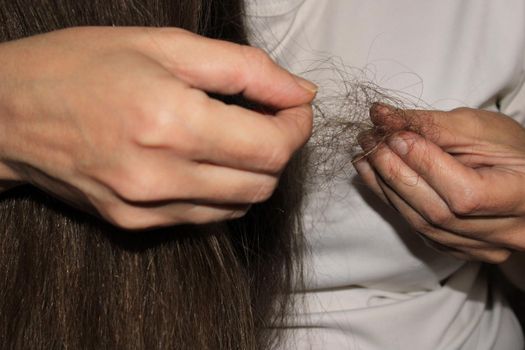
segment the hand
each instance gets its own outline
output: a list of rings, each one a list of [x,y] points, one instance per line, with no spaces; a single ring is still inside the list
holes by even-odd
[[[435,247],[459,258],[479,260],[494,263],[501,263],[508,258],[512,250],[525,250],[525,129],[516,122],[502,114],[480,110],[461,108],[449,112],[435,111],[406,111],[396,110],[384,105],[376,105],[370,110],[373,124],[394,132],[385,142],[377,145],[367,136],[360,143],[365,151],[378,147],[366,157],[356,162],[356,169],[365,182],[377,195],[397,209],[408,222]],[[407,121],[416,125],[419,133],[403,130],[407,125]]]
[[[239,217],[246,212],[250,204],[266,200],[276,187],[280,173],[294,152],[306,142],[311,133],[312,113],[310,104],[315,94],[314,85],[285,71],[258,49],[205,38],[176,28],[70,28],[0,45],[0,161],[0,180],[33,184],[84,210],[96,213],[114,224],[127,229],[139,229],[183,223],[204,223]],[[276,111],[270,116],[221,102],[208,96],[205,92],[221,94],[242,94],[245,98]]]

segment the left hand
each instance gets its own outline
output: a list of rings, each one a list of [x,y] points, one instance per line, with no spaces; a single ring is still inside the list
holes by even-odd
[[[379,144],[367,137],[359,141],[365,152],[374,147],[378,148],[355,163],[356,169],[368,187],[386,202],[396,208],[415,230],[426,238],[431,245],[458,258],[469,260],[479,260],[492,263],[503,263],[513,251],[525,251],[525,129],[512,119],[499,113],[465,108],[456,109],[449,112],[437,111],[395,110],[387,106],[378,104],[371,109],[371,117],[374,125],[395,131],[392,135]],[[405,130],[407,120],[412,120],[418,127],[418,133]]]

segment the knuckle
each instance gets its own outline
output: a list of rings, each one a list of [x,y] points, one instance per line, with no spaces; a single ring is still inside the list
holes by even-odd
[[[313,129],[313,111],[311,105],[305,105],[295,109],[294,113],[295,115],[293,119],[295,126],[292,131],[296,131],[295,139],[299,140],[299,144],[294,146],[297,147],[304,145],[312,135]]]
[[[172,98],[166,97],[164,92],[159,92],[155,98],[145,97],[142,102],[137,102],[131,114],[133,121],[129,122],[133,140],[138,144],[144,146],[165,146],[166,144],[182,146],[184,148],[195,145],[197,137],[195,130],[199,130],[194,126],[199,126],[204,121],[209,120],[211,99],[203,92],[195,89],[179,89],[176,97]]]
[[[185,221],[190,224],[199,225],[225,221],[237,219],[243,217],[247,212],[249,208],[243,209],[215,211],[201,211],[190,217],[187,217]]]
[[[180,40],[182,38],[187,37],[191,38],[194,34],[191,32],[187,30],[177,27],[161,27],[157,28],[145,27],[146,30],[150,31],[155,34],[161,36],[165,36],[167,40],[179,39]]]
[[[418,215],[406,215],[405,218],[409,224],[417,233],[423,237],[429,238],[431,237],[427,237],[430,233],[434,231],[435,228],[428,222]]]
[[[135,210],[131,210],[127,205],[121,204],[120,205],[116,205],[109,209],[106,214],[108,219],[112,224],[121,229],[128,230],[138,230],[150,228],[156,224],[149,218],[145,214],[141,215],[136,215],[138,214]]]
[[[427,210],[424,214],[428,221],[429,221],[428,225],[438,227],[446,227],[451,224],[451,222],[455,219],[455,215],[448,210],[438,209],[432,208],[432,210]]]
[[[240,51],[240,64],[235,67],[234,68],[228,78],[228,84],[232,86],[244,87],[250,84],[249,80],[255,75],[251,74],[254,70],[264,70],[273,62],[268,54],[260,48],[244,45],[239,45]]]
[[[130,131],[132,138],[140,144],[149,145],[152,141],[152,136],[158,134],[158,131],[165,127],[168,112],[158,104],[154,104],[157,106],[152,106],[145,101],[135,104],[129,116],[128,130]]]
[[[280,145],[282,146],[273,147],[268,153],[264,160],[264,168],[272,173],[276,174],[281,172],[284,168],[291,158],[292,152],[287,145]]]
[[[246,209],[242,209],[233,211],[229,214],[229,218],[227,219],[231,220],[238,219],[244,217],[247,213],[249,209],[247,207]]]
[[[148,146],[153,144],[158,140],[154,136],[157,134],[160,127],[160,121],[156,112],[147,111],[142,107],[138,107],[131,113],[126,128],[129,134],[131,141],[144,146]]]
[[[397,172],[395,177],[396,178],[391,180],[396,180],[401,184],[411,187],[415,187],[422,181],[422,177],[418,174],[401,174],[401,170],[397,170]]]
[[[266,180],[261,183],[257,186],[258,190],[257,191],[254,195],[252,199],[251,197],[250,203],[256,203],[263,202],[267,200],[271,197],[275,190],[277,186],[279,180],[271,178],[273,179]]]
[[[385,167],[385,171],[383,177],[386,183],[389,184],[394,184],[398,182],[396,181],[402,180],[402,178],[400,174],[400,170],[399,165],[395,165],[397,164],[391,159],[386,157],[385,162],[386,160]]]
[[[459,115],[471,115],[476,114],[475,110],[471,108],[465,107],[459,107],[451,110],[450,113],[456,114]]]
[[[412,147],[417,148],[419,155],[415,161],[421,163],[421,167],[426,170],[426,172],[430,173],[435,172],[438,168],[438,163],[433,160],[435,159],[431,156],[432,152],[429,147],[428,140],[424,140],[422,144],[414,144]]]
[[[273,173],[278,173],[282,171],[286,165],[290,160],[291,156],[291,152],[283,147],[282,148],[278,148],[274,150],[266,160],[266,168]]]
[[[503,249],[499,249],[492,251],[488,252],[483,260],[486,262],[493,264],[501,264],[508,260],[511,254],[511,252],[507,250]]]
[[[409,221],[410,225],[419,233],[423,235],[428,235],[435,230],[435,228],[432,224],[425,220],[421,219],[417,219],[411,218]]]
[[[140,112],[140,116],[138,122],[134,131],[139,135],[147,134],[148,135],[156,133],[164,127],[166,122],[166,112],[159,108],[152,109],[150,108],[145,108]]]
[[[241,51],[245,60],[247,65],[256,67],[260,65],[265,66],[271,64],[273,61],[267,53],[263,50],[259,48],[250,46],[243,45],[241,47]]]
[[[153,195],[153,190],[155,187],[155,183],[148,174],[142,173],[138,173],[129,174],[126,176],[122,176],[118,182],[116,182],[113,189],[117,195],[121,198],[126,201],[133,202],[138,202],[151,200],[155,199]]]
[[[179,104],[185,107],[180,109],[179,113],[183,119],[181,125],[183,125],[187,134],[194,133],[202,127],[211,121],[210,116],[220,113],[221,102],[208,96],[205,92],[194,89],[189,91],[185,92],[184,98],[185,102]]]
[[[448,204],[453,213],[457,215],[470,215],[475,213],[479,209],[480,205],[480,201],[479,196],[476,191],[469,187],[463,187],[461,191],[456,191],[454,195],[450,200]]]
[[[451,112],[452,116],[456,118],[459,122],[466,122],[474,120],[480,121],[480,116],[478,111],[474,109],[466,107],[458,107],[460,108],[453,109]]]
[[[434,172],[438,164],[432,155],[433,151],[432,150],[430,140],[422,138],[418,136],[411,136],[407,137],[408,147],[408,154],[412,159],[414,163],[419,164],[419,167],[423,169],[427,172]]]

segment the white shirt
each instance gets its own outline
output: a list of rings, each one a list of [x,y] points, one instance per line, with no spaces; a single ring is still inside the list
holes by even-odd
[[[282,348],[297,349],[510,349],[523,349],[523,337],[516,320],[497,292],[491,291],[478,264],[459,261],[428,248],[393,211],[372,195],[354,175],[335,181],[329,189],[310,193],[305,219],[306,233],[310,249],[305,262],[307,269],[307,291],[296,296],[305,302],[291,317],[289,342]],[[345,67],[349,78],[376,83],[414,105],[443,109],[465,106],[497,110],[525,123],[525,2],[521,0],[439,0],[247,0],[247,15],[253,43],[267,49],[278,62],[287,68],[317,82],[321,87],[318,101],[344,88],[337,70]]]

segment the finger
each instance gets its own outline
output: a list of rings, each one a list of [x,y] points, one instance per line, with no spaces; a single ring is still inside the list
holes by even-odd
[[[451,256],[455,258],[460,260],[471,261],[480,261],[489,263],[498,264],[502,263],[507,260],[511,256],[511,252],[507,250],[493,249],[476,249],[466,252],[459,250],[447,247],[429,239],[425,238],[424,240],[427,245],[435,250]]]
[[[447,231],[431,223],[425,218],[400,196],[385,182],[381,179],[378,179],[378,183],[382,190],[390,202],[416,231],[428,238],[445,246],[456,249],[490,249],[494,248],[494,244],[489,243],[482,241],[461,236],[453,232]]]
[[[511,248],[518,246],[523,243],[521,238],[523,221],[520,217],[472,216],[464,216],[454,213],[440,195],[427,183],[425,179],[409,167],[394,153],[388,147],[381,145],[374,154],[369,155],[370,162],[382,180],[402,198],[432,226],[453,232],[459,235],[476,239]]]
[[[424,195],[421,202],[417,202],[414,198],[419,196],[408,195],[409,202],[403,199],[396,193],[379,177],[366,160],[363,158],[353,163],[356,170],[366,185],[380,198],[386,203],[397,209],[413,227],[420,231],[435,231],[446,232],[440,229],[439,225],[446,225],[448,229],[453,229],[455,237],[471,237],[475,239],[461,240],[462,244],[469,246],[473,243],[473,247],[484,248],[491,247],[495,244],[504,244],[511,248],[520,242],[520,237],[516,230],[520,225],[516,218],[483,218],[479,217],[468,219],[456,218],[449,210],[445,208],[445,214],[427,214],[431,221],[423,217],[420,213],[422,211],[429,213],[436,211],[435,205],[428,200],[428,196]],[[450,242],[460,242],[454,238],[450,241],[451,235],[445,232],[444,238]],[[387,190],[390,196],[384,195]],[[413,185],[408,188],[414,190]],[[416,209],[422,207],[426,210]]]
[[[456,140],[456,134],[451,132],[446,128],[441,128],[436,124],[435,119],[442,120],[441,116],[447,112],[432,110],[413,110],[396,108],[387,104],[379,103],[374,103],[370,109],[370,118],[373,124],[387,135],[392,134],[398,131],[412,131],[422,135],[426,138],[430,139],[435,142],[445,139],[452,139]]]
[[[459,235],[486,242],[502,247],[520,250],[523,246],[523,239],[525,232],[525,220],[520,217],[484,217],[480,216],[474,217],[457,217],[450,229]]]
[[[464,129],[477,129],[476,124],[471,120],[463,118],[454,118],[451,112],[436,110],[416,110],[395,108],[389,105],[380,103],[372,104],[370,111],[370,118],[374,125],[384,128],[391,133],[398,131],[413,131],[434,142],[443,147],[462,145],[471,143],[469,135],[464,135]]]
[[[447,205],[443,200],[426,182],[422,177],[410,168],[393,152],[386,145],[380,144],[375,151],[368,156],[369,162],[373,169],[377,172],[379,179],[387,185],[401,197],[408,202],[410,206],[416,210],[427,220],[439,226],[450,226],[453,222],[454,218]],[[379,187],[384,191],[383,186]]]
[[[509,170],[496,167],[473,169],[466,166],[435,144],[414,133],[406,132],[400,132],[388,139],[388,145],[400,158],[407,165],[418,175],[422,177],[440,196],[454,213],[460,215],[517,215],[525,212],[524,204],[525,192],[522,176]]]
[[[428,246],[439,252],[454,256],[455,257],[461,260],[469,260],[470,258],[467,254],[457,249],[456,249],[449,247],[437,242],[430,239],[424,235],[418,232],[417,233],[427,246]]]
[[[496,145],[518,144],[523,146],[525,133],[522,126],[514,120],[502,114],[478,109],[464,108],[459,108],[449,111],[400,109],[381,103],[375,103],[370,110],[370,116],[373,123],[377,126],[383,127],[392,132],[403,130],[411,130],[421,135],[435,143],[449,153],[456,154],[463,154],[465,146],[471,147],[483,140],[483,145],[488,143]],[[477,154],[471,154],[475,158]]]
[[[365,157],[364,157],[352,163],[358,174],[363,181],[366,186],[370,189],[385,203],[390,205],[390,204],[378,183],[376,176],[376,174],[368,162]]]
[[[398,180],[386,183],[380,175],[372,179],[373,170],[365,168],[362,172],[372,188],[378,186],[374,191],[378,195],[387,197],[389,203],[395,207],[415,229],[437,242],[463,251],[477,259],[489,262],[497,262],[504,261],[510,252],[498,244],[486,241],[487,237],[480,239],[473,239],[439,228],[443,226],[464,229],[464,234],[482,236],[480,232],[485,233],[489,232],[495,234],[488,237],[512,247],[503,228],[516,228],[514,218],[507,220],[498,218],[494,219],[475,218],[471,220],[458,218],[448,210],[447,206],[432,189],[398,158],[387,147],[380,145],[375,152],[368,157],[372,159],[372,165],[378,163],[380,168],[385,169],[385,165],[390,165],[389,170],[384,172],[386,178]],[[400,188],[404,195],[400,195],[391,188]],[[402,178],[417,180],[410,183],[401,180]],[[420,212],[425,213],[430,220],[422,216]],[[391,169],[402,169],[395,171]]]
[[[117,172],[111,170],[97,175],[97,180],[103,183],[105,187],[112,189],[115,195],[130,204],[142,204],[166,201],[193,201],[204,202],[208,204],[251,204],[265,201],[272,195],[278,183],[278,176],[250,172],[208,164],[197,163],[182,159],[176,159],[169,152],[161,150],[149,150],[138,155],[127,162],[124,169]]]
[[[280,173],[296,151],[305,144],[311,135],[312,127],[312,111],[310,105],[304,105],[280,111],[274,117],[261,115],[255,112],[245,110],[237,106],[225,106],[217,101],[216,116],[216,121],[208,123],[200,123],[201,129],[200,133],[209,137],[202,142],[203,150],[199,155],[195,154],[194,159],[243,170],[273,174]],[[206,112],[202,112],[202,119],[206,118]]]
[[[306,104],[281,110],[274,115],[266,115],[235,105],[229,105],[209,97],[201,91],[182,87],[178,84],[167,84],[175,96],[185,97],[168,99],[169,94],[165,94],[156,105],[166,106],[149,118],[153,120],[148,127],[142,127],[136,140],[138,144],[150,148],[170,148],[176,156],[244,170],[277,173],[281,171],[295,151],[306,143],[312,132],[313,114],[311,105]]]
[[[400,197],[384,182],[379,177],[378,182],[390,202],[419,234],[431,241],[444,248],[440,250],[461,259],[482,261],[490,263],[502,263],[510,256],[511,252],[510,250],[493,243],[489,243],[481,240],[473,239],[459,235],[454,232],[450,232],[439,228],[428,222],[404,200]]]
[[[193,87],[210,92],[229,95],[242,93],[249,100],[279,109],[295,106],[311,102],[318,88],[312,83],[294,75],[279,66],[265,53],[259,49],[223,41],[206,38],[183,30],[171,28],[167,29],[151,29],[144,29],[147,53],[161,63],[178,78],[186,82]]]
[[[214,204],[251,204],[263,202],[270,198],[278,184],[278,176],[250,172],[203,163],[193,163],[186,171],[186,185],[183,189],[178,186],[172,186],[174,198],[192,200]]]
[[[296,151],[306,143],[311,134],[312,128],[312,110],[310,105],[304,105],[279,111],[275,116],[267,116],[232,105],[226,105],[219,101],[212,100],[202,108],[194,107],[193,116],[188,127],[195,137],[190,144],[194,145],[186,156],[201,162],[209,162],[223,166],[252,171],[276,174],[281,171]],[[170,139],[174,142],[181,141],[169,136],[171,130],[167,129],[165,139]],[[185,147],[179,144],[178,149]]]
[[[196,203],[178,202],[180,203],[171,203],[155,206],[132,206],[125,203],[114,203],[103,208],[99,208],[99,211],[105,219],[114,225],[127,230],[143,230],[183,224],[203,224],[235,219],[244,216],[250,207],[245,205],[207,205]]]
[[[492,264],[499,264],[503,263],[508,260],[512,253],[510,250],[501,248],[495,248],[493,249],[474,249],[466,253],[472,257],[471,261],[472,260],[479,261]]]
[[[423,235],[418,233],[421,238],[427,246],[439,252],[453,257],[459,260],[468,261],[476,261],[471,255],[464,252],[460,250],[449,247],[446,246],[434,241]]]

